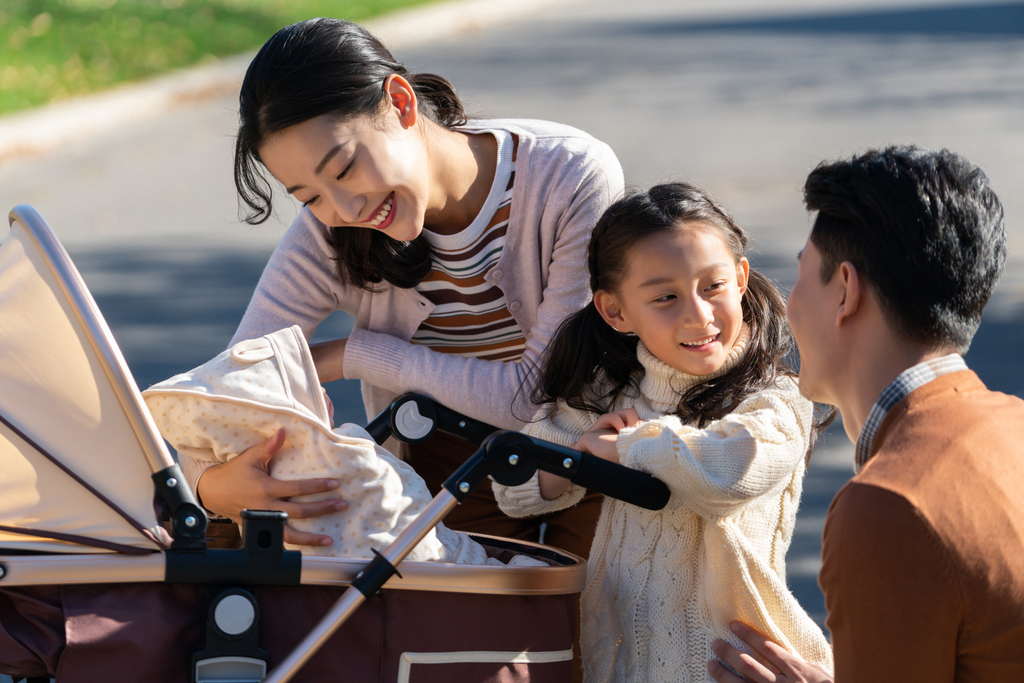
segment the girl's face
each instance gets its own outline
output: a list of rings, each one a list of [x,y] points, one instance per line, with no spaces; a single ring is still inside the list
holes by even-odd
[[[595,304],[605,321],[620,331],[635,333],[655,356],[677,370],[696,376],[711,374],[722,366],[743,329],[742,298],[747,286],[749,267],[746,257],[737,262],[715,227],[690,224],[649,236],[630,250],[628,272],[615,293],[600,290],[595,293]]]
[[[422,230],[429,201],[428,161],[426,148],[417,119],[415,96],[404,80],[393,76],[385,83],[391,94],[391,104],[381,117],[357,116],[339,122],[327,115],[318,116],[271,135],[259,149],[260,159],[275,178],[321,222],[330,227],[351,226],[377,230],[397,240],[414,240]]]

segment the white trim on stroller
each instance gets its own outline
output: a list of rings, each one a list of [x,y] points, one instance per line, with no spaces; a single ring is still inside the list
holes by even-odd
[[[570,648],[562,651],[534,652],[497,652],[475,651],[431,652],[405,652],[400,656],[397,683],[409,683],[413,665],[420,664],[495,663],[506,664],[536,664],[562,662],[571,660],[574,652]]]

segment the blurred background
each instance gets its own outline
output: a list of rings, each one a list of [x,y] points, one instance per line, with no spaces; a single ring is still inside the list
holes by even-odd
[[[545,0],[473,0],[453,3],[293,0],[6,0],[0,7],[0,186],[0,209],[28,202],[41,211],[68,249],[110,324],[141,388],[200,364],[225,349],[271,250],[296,212],[293,202],[279,193],[276,218],[256,228],[239,223],[231,173],[237,87],[250,52],[283,24],[321,14],[369,21],[411,70],[437,72],[451,79],[476,115],[551,119],[574,125],[611,144],[623,164],[628,185],[642,186],[673,179],[695,180],[716,195],[754,237],[753,265],[789,288],[809,225],[799,194],[804,178],[819,161],[897,142],[952,149],[985,168],[1006,209],[1010,261],[966,361],[991,388],[1024,396],[1024,222],[1024,2],[779,0],[770,4],[748,0]],[[822,522],[833,494],[852,475],[852,448],[839,428],[826,435],[813,457],[789,559],[790,587],[822,625],[826,613],[817,583]],[[356,385],[342,381],[328,387],[341,420],[366,422]],[[316,340],[346,335],[352,321],[338,314],[318,329]],[[413,3],[407,14],[379,14]]]

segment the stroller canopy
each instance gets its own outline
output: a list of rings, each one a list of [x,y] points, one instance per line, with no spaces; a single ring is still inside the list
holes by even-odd
[[[43,219],[33,208],[22,205],[10,212],[11,229],[0,250],[0,550],[146,553],[162,549],[169,540],[156,515],[152,474],[173,463],[108,328],[76,268]]]

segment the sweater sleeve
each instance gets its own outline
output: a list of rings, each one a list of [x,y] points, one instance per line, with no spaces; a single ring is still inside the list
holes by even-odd
[[[794,381],[785,378],[777,385],[748,397],[733,412],[701,429],[685,425],[675,416],[665,416],[619,434],[617,446],[622,464],[653,474],[668,485],[677,504],[684,505],[706,519],[713,520],[733,515],[753,500],[787,483],[796,469],[802,467],[808,446],[814,404],[801,396]]]
[[[322,226],[314,219],[308,209],[303,209],[289,228],[269,259],[241,321],[229,345],[264,335],[292,325],[299,325],[307,340],[311,338],[317,326],[333,312],[340,309],[355,315],[362,293],[358,289],[341,286],[334,271],[334,262],[329,253]]]
[[[409,391],[423,393],[464,414],[507,429],[520,429],[524,418],[537,410],[528,397],[544,352],[558,326],[566,317],[586,305],[590,295],[586,274],[586,249],[592,229],[608,204],[621,193],[623,185],[621,167],[608,146],[593,140],[590,153],[571,156],[554,187],[538,189],[534,201],[543,205],[543,211],[535,207],[523,208],[532,215],[543,212],[536,225],[529,219],[520,230],[547,232],[541,222],[555,220],[552,244],[542,244],[538,257],[548,263],[546,282],[539,273],[516,273],[514,277],[535,279],[543,291],[535,322],[525,333],[525,350],[519,362],[498,362],[438,352],[388,335],[360,329],[353,331],[347,342],[344,359],[344,377],[364,380],[377,387],[396,393]],[[527,183],[527,178],[517,176],[516,183]]]
[[[566,491],[556,498],[551,500],[544,499],[541,495],[539,487],[539,474],[535,473],[529,481],[518,486],[507,487],[493,482],[492,487],[496,499],[503,512],[512,517],[523,517],[544,514],[573,506],[580,502],[586,493],[586,489],[571,483]],[[562,446],[571,447],[596,420],[596,415],[573,409],[560,402],[551,414],[526,424],[522,431],[529,436],[549,441]]]
[[[926,520],[908,500],[888,490],[854,481],[846,485],[836,496],[827,515],[823,538],[823,563],[819,578],[826,599],[827,625],[831,631],[837,680],[852,683],[880,683],[910,681],[952,681],[956,663],[957,638],[962,629],[963,595],[951,558]]]

